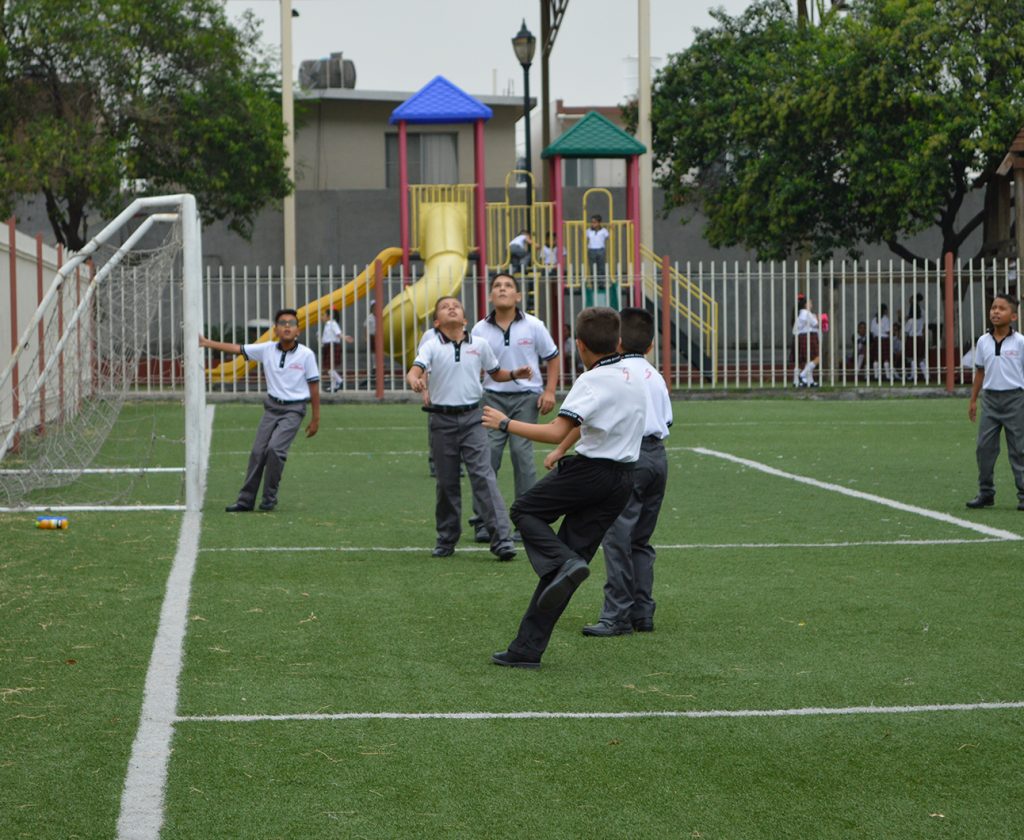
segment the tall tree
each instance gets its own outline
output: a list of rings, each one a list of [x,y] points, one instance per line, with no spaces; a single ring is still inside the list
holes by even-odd
[[[9,210],[17,196],[42,194],[56,239],[73,250],[87,242],[89,211],[108,217],[135,195],[184,190],[195,194],[205,222],[224,218],[233,230],[248,236],[258,209],[286,195],[290,188],[284,163],[283,132],[276,73],[267,57],[260,52],[259,30],[250,15],[237,27],[229,23],[218,0],[0,0],[0,209]]]
[[[700,207],[708,218],[707,239],[716,246],[743,245],[770,259],[801,253],[828,257],[835,249],[853,252],[858,242],[884,242],[903,258],[938,257],[913,253],[903,244],[907,237],[936,225],[942,233],[942,250],[956,253],[982,218],[959,219],[966,194],[988,185],[1009,143],[1024,122],[1024,22],[1017,5],[1003,0],[852,0],[822,16],[818,26],[801,26],[786,0],[759,0],[737,18],[713,11],[717,26],[700,32],[690,48],[674,57],[656,79],[652,108],[654,154],[668,207]]]

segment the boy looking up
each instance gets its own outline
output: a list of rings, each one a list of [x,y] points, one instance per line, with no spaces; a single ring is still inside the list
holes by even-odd
[[[493,310],[473,327],[472,336],[489,344],[501,366],[508,369],[545,364],[544,380],[539,373],[531,373],[530,378],[499,382],[489,375],[484,376],[484,404],[496,408],[509,418],[536,424],[539,414],[548,414],[554,407],[559,371],[559,351],[543,322],[520,308],[522,297],[517,280],[508,274],[498,274],[491,280],[490,295]],[[492,429],[488,434],[492,467],[495,473],[499,472],[505,447],[508,441],[514,475],[515,499],[536,483],[536,471],[532,441]],[[479,533],[481,523],[475,518],[471,522],[477,529],[477,540],[487,535]]]
[[[432,557],[450,557],[461,534],[461,487],[459,479],[460,461],[466,464],[477,508],[489,533],[491,550],[500,560],[512,560],[515,554],[507,512],[491,465],[487,437],[481,425],[480,401],[482,394],[481,373],[486,372],[496,381],[528,380],[534,372],[528,365],[512,371],[502,369],[486,341],[476,340],[466,330],[466,319],[461,302],[455,297],[442,297],[436,303],[434,315],[435,337],[421,344],[406,380],[414,391],[425,395],[424,410],[430,412],[429,434],[437,481],[435,516],[437,540]]]
[[[556,623],[576,588],[589,574],[588,566],[606,531],[628,501],[632,487],[633,468],[639,456],[646,414],[646,398],[643,384],[632,375],[617,353],[620,326],[618,312],[605,306],[583,309],[576,322],[576,346],[587,369],[576,381],[555,418],[548,424],[532,424],[510,419],[493,407],[484,408],[484,426],[545,443],[558,444],[578,425],[581,435],[575,456],[565,458],[512,505],[512,520],[522,535],[525,549],[539,580],[515,637],[506,650],[491,655],[495,665],[537,669]],[[550,524],[564,516],[557,535]]]
[[[279,486],[289,449],[305,415],[307,402],[312,403],[312,417],[306,429],[306,437],[312,437],[317,433],[320,413],[319,372],[314,352],[297,341],[299,330],[297,312],[293,309],[281,309],[274,316],[274,331],[279,341],[242,345],[215,341],[199,336],[200,347],[242,355],[248,360],[261,363],[268,391],[264,404],[264,410],[249,459],[246,477],[235,502],[224,509],[228,512],[252,511],[262,479],[263,489],[260,510],[270,512],[277,506]]]
[[[977,496],[965,504],[973,509],[993,506],[995,497],[994,466],[1000,450],[1000,429],[1005,431],[1007,452],[1017,489],[1019,510],[1024,510],[1024,339],[1015,327],[1018,316],[1018,302],[1008,294],[997,294],[992,302],[989,313],[991,329],[978,339],[974,362],[975,369],[968,414],[972,422],[976,421],[978,396],[981,392],[983,410],[978,429],[976,455],[979,474],[979,491]]]

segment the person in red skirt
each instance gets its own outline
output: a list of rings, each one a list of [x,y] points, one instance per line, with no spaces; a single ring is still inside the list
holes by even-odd
[[[813,312],[812,300],[803,294],[797,296],[797,312],[792,332],[794,336],[794,354],[795,364],[793,372],[795,387],[818,387],[818,383],[814,380],[814,371],[820,359],[819,342],[819,332],[820,328],[818,316]]]

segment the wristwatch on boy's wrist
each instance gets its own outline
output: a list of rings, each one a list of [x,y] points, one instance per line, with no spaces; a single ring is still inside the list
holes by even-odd
[[[498,423],[498,430],[502,432],[507,432],[510,421],[510,419],[506,417]]]

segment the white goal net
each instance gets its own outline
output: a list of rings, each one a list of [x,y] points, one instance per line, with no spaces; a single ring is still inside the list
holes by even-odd
[[[149,416],[136,431],[109,441],[126,401],[136,393],[140,372],[153,356],[181,371],[185,400],[185,431],[176,432],[185,449],[178,469],[185,477],[185,507],[193,507],[201,496],[199,486],[203,396],[201,360],[197,343],[202,318],[200,286],[200,225],[192,195],[137,199],[58,271],[0,374],[0,506],[19,507],[39,489],[65,486],[95,473],[136,473],[162,434]],[[130,467],[92,466],[102,448],[125,451],[133,461]],[[155,336],[171,350],[151,347]]]

